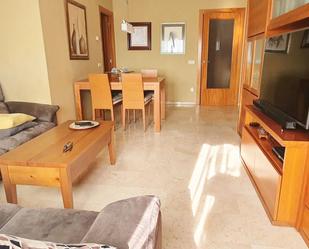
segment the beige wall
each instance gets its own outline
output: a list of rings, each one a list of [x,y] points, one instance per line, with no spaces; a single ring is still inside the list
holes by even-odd
[[[168,101],[175,102],[196,102],[196,96],[197,70],[198,48],[199,14],[199,9],[229,8],[236,7],[246,7],[246,0],[181,0],[132,0],[128,1],[124,0],[113,0],[113,8],[115,19],[116,46],[117,64],[118,67],[128,67],[137,70],[144,68],[155,68],[159,69],[159,73],[167,77]],[[185,22],[187,31],[186,34],[186,55],[160,55],[160,24],[165,22]],[[127,51],[127,38],[126,34],[120,31],[120,24],[123,18],[129,21],[152,22],[152,51]],[[189,65],[187,60],[195,60],[196,65]],[[194,88],[194,92],[190,92],[190,88]]]
[[[73,90],[73,83],[74,81],[86,78],[89,73],[98,72],[102,72],[104,68],[98,67],[98,63],[103,63],[102,48],[101,41],[96,41],[96,36],[101,37],[99,11],[98,6],[100,5],[111,10],[112,8],[112,0],[78,0],[78,2],[86,6],[87,14],[88,39],[90,56],[90,60],[70,60],[69,56],[69,52],[66,21],[65,5],[63,0],[39,0],[41,13],[44,38],[48,69],[48,73],[52,103],[61,106],[58,117],[59,122],[69,119],[75,119],[75,106]],[[86,116],[89,116],[89,93],[84,98],[88,105]]]
[[[0,42],[0,80],[7,100],[12,100],[45,103],[51,103],[51,98],[49,88],[45,54],[40,15],[39,4],[38,0],[1,0],[0,13],[0,31],[1,35]]]

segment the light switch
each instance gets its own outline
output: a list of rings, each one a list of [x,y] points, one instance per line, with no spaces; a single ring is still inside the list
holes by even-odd
[[[99,38],[101,37],[97,36],[95,37],[96,41],[99,41],[101,39]]]
[[[100,68],[102,67],[102,63],[98,63],[97,65],[99,69]]]

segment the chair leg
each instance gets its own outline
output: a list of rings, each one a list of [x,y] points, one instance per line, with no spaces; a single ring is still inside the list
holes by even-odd
[[[145,106],[142,110],[143,119],[144,133],[146,130],[146,117]]]
[[[114,109],[112,109],[114,108],[110,109],[111,115],[111,121],[115,122],[114,123],[114,130],[116,130],[115,118],[114,113]]]
[[[94,108],[92,111],[92,119],[95,120],[96,120],[96,110]]]
[[[123,129],[126,130],[126,109],[124,108],[122,108],[122,119]]]
[[[148,106],[148,125],[152,124],[151,123],[151,103],[149,103]]]
[[[110,109],[111,113],[111,121],[115,121],[114,110],[112,109],[114,108]]]
[[[135,124],[136,122],[136,110],[133,110],[133,118]]]

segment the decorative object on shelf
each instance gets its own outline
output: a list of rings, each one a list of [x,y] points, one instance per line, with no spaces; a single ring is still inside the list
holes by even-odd
[[[181,22],[182,23],[163,23],[161,27],[161,53],[164,54],[185,54],[185,31],[186,31],[185,27],[185,23]]]
[[[128,50],[151,50],[151,22],[133,22],[129,24],[131,24],[133,28],[133,32],[132,33],[128,33],[127,37],[128,41]]]
[[[287,54],[289,49],[290,43],[290,34],[283,34],[285,35],[281,35],[273,37],[268,38],[266,42],[266,47],[265,51],[267,52],[274,53],[285,53]]]
[[[67,20],[68,38],[69,42],[70,60],[89,60],[89,52],[88,41],[87,28],[86,11],[86,7],[75,1],[71,0],[67,0],[66,8],[67,16]]]
[[[308,29],[304,31],[304,34],[301,46],[301,48],[309,48],[309,29]]]
[[[261,127],[260,126],[257,130],[259,139],[267,139],[268,137],[268,133]]]
[[[132,34],[133,32],[133,26],[132,24],[127,22],[128,21],[123,20],[121,24],[121,29],[124,33],[125,32]]]

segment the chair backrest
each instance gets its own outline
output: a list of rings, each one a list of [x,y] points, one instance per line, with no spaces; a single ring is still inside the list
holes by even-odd
[[[144,93],[142,75],[137,73],[129,73],[127,74],[122,74],[122,86],[123,104],[124,108],[131,109],[140,109],[144,107]]]
[[[158,70],[156,69],[142,69],[141,71],[142,77],[147,78],[154,78],[158,77]]]
[[[91,93],[92,105],[93,109],[109,109],[113,108],[112,96],[111,91],[109,80],[107,74],[90,74],[89,77],[90,87]]]

